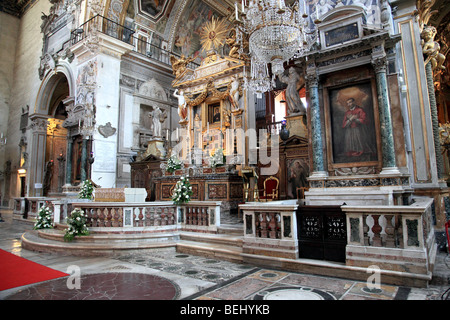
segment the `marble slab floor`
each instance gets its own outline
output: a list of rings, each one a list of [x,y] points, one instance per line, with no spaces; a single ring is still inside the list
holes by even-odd
[[[8,210],[1,210],[3,222],[0,222],[0,249],[4,250],[48,267],[71,274],[71,266],[79,267],[81,275],[80,288],[68,289],[68,277],[56,279],[11,289],[0,291],[0,300],[178,300],[262,300],[266,299],[297,300],[440,300],[448,285],[444,284],[431,286],[427,288],[408,288],[389,285],[382,285],[380,289],[368,289],[365,282],[260,268],[251,265],[235,263],[197,256],[179,253],[173,248],[167,248],[125,253],[112,257],[81,257],[35,252],[22,249],[20,238],[25,231],[31,229],[31,225],[12,220],[12,213]]]

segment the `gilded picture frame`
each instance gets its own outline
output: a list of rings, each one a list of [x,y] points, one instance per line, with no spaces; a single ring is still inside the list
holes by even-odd
[[[324,92],[323,96],[324,106],[326,134],[326,142],[328,162],[328,170],[333,171],[337,168],[368,167],[381,168],[381,157],[380,126],[375,79],[371,78],[362,80],[342,85],[333,85],[332,81],[330,86],[324,87]]]

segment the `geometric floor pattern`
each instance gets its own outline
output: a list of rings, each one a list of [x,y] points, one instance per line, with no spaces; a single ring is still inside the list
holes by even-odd
[[[81,288],[69,289],[70,276],[26,286],[0,291],[0,300],[16,299],[25,300],[43,299],[50,300],[136,300],[251,300],[428,300],[441,300],[450,284],[431,285],[427,288],[410,288],[391,285],[382,285],[378,288],[368,288],[365,282],[332,277],[326,277],[264,268],[175,252],[174,248],[159,249],[122,254],[115,257],[77,257],[35,252],[21,248],[20,236],[31,227],[11,222],[11,216],[3,214],[4,222],[0,222],[0,248],[4,250],[56,270],[69,273],[68,268],[73,265],[79,266],[81,271]]]

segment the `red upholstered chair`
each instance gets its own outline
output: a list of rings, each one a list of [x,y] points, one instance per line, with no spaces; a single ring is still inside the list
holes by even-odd
[[[278,198],[279,180],[275,177],[272,176],[265,179],[264,183],[263,196],[259,199],[266,201],[268,201],[277,200]]]

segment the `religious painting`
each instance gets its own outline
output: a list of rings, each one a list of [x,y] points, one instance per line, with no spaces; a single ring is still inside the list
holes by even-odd
[[[149,15],[153,18],[155,18],[162,13],[166,4],[167,0],[139,0],[139,7],[141,11],[142,12]]]
[[[333,164],[365,163],[378,161],[377,134],[376,125],[377,121],[376,114],[376,101],[374,100],[373,85],[369,80],[365,82],[349,85],[342,87],[328,88],[328,126],[328,146],[330,149]]]
[[[187,5],[183,16],[181,17],[175,37],[173,45],[173,52],[180,55],[183,54],[187,57],[198,57],[202,59],[206,56],[206,52],[202,52],[201,35],[203,28],[206,23],[211,21],[213,17],[217,18],[221,18],[221,15],[201,0],[193,0]]]
[[[208,106],[208,120],[210,124],[213,124],[220,123],[221,118],[220,107],[220,103],[215,103]]]
[[[286,192],[289,199],[294,199],[301,198],[304,191],[305,190],[300,188],[307,188],[309,184],[308,185],[307,177],[309,177],[309,167],[307,161],[304,159],[287,159],[286,168],[286,172],[287,176],[286,178],[287,184],[287,188]]]

